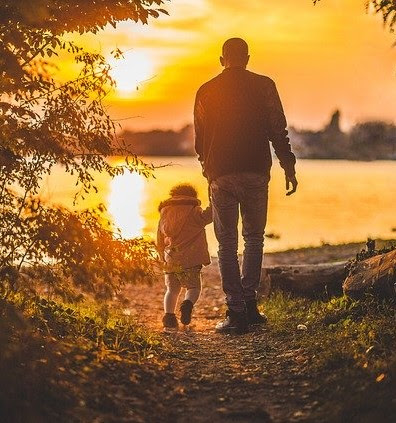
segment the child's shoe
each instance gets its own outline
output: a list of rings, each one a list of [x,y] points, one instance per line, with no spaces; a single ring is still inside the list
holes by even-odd
[[[162,321],[163,323],[164,328],[164,332],[176,332],[178,329],[178,322],[176,317],[174,313],[166,313],[163,317]]]
[[[189,300],[185,300],[181,303],[180,307],[181,315],[181,323],[184,325],[189,325],[191,321],[191,316],[193,307],[193,303]]]

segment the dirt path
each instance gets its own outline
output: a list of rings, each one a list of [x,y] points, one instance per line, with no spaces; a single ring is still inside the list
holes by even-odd
[[[278,340],[271,332],[271,324],[243,336],[221,335],[214,333],[214,324],[224,316],[223,296],[216,264],[204,269],[204,286],[201,298],[195,309],[191,331],[180,331],[176,334],[162,335],[171,347],[169,352],[163,357],[164,363],[161,382],[166,388],[165,398],[158,398],[158,402],[166,406],[161,408],[161,415],[153,416],[153,421],[186,422],[281,422],[310,421],[319,405],[314,393],[317,387],[307,371],[308,360],[303,351],[295,346],[292,333]],[[163,286],[161,282],[152,287],[148,296],[147,288],[133,287],[129,293],[131,307],[138,315],[141,322],[156,331],[161,332]]]
[[[163,341],[153,354],[147,353],[143,360],[140,355],[98,348],[98,341],[88,342],[86,337],[63,336],[53,337],[42,331],[34,336],[25,336],[24,331],[14,339],[15,351],[0,369],[5,382],[0,405],[0,421],[10,423],[23,421],[36,422],[154,423],[233,422],[289,422],[360,423],[395,422],[396,408],[393,379],[395,372],[391,350],[394,337],[392,322],[376,321],[379,329],[384,328],[378,350],[368,357],[365,366],[356,365],[355,357],[343,349],[339,338],[327,360],[319,360],[328,347],[329,337],[321,337],[321,331],[330,325],[320,323],[306,332],[297,331],[298,318],[304,319],[305,314],[284,311],[280,320],[275,320],[281,311],[282,303],[266,303],[272,319],[267,325],[243,336],[220,335],[213,332],[214,326],[224,315],[223,295],[216,262],[204,270],[204,286],[202,296],[194,311],[192,330],[170,335],[163,334],[161,322],[164,288],[163,279],[152,285],[136,285],[129,287],[125,293],[130,301],[131,314],[151,330],[144,332],[143,339],[150,340],[149,346],[156,345],[158,335]],[[351,258],[364,246],[362,243],[306,249],[266,255],[266,264],[271,265],[326,262]],[[6,406],[7,418],[2,415],[2,406]],[[338,331],[338,337],[343,336],[343,332]],[[11,390],[7,380],[12,381]]]

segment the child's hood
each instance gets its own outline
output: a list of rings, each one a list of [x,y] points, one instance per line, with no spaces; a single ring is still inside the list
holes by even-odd
[[[159,210],[161,214],[161,228],[163,233],[167,236],[174,237],[178,235],[182,229],[193,208],[201,204],[200,200],[186,196],[174,196],[160,203]]]

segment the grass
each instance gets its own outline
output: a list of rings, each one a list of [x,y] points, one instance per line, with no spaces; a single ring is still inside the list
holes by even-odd
[[[87,398],[97,398],[95,404],[90,404],[91,408],[101,409],[112,400],[106,392],[106,377],[122,377],[124,373],[129,375],[131,367],[146,359],[152,360],[161,349],[159,337],[136,323],[132,317],[126,316],[104,304],[89,303],[77,304],[70,304],[38,297],[27,297],[22,294],[15,294],[0,300],[0,420],[5,417],[7,421],[72,421],[74,417],[69,414],[70,410],[78,410],[81,404],[85,404]],[[82,416],[85,411],[79,410]]]
[[[313,379],[318,381],[316,396],[323,398],[320,415],[329,415],[329,421],[351,422],[388,421],[390,415],[396,416],[395,388],[396,370],[396,311],[395,304],[382,302],[368,296],[364,300],[354,301],[344,296],[326,301],[314,301],[302,298],[297,298],[278,292],[273,294],[265,304],[265,310],[270,322],[270,329],[277,337],[286,337],[294,348],[302,350],[308,358],[308,369]]]
[[[160,337],[140,325],[131,317],[105,304],[89,303],[72,304],[16,293],[0,300],[0,421],[83,421],[108,414],[117,419],[117,412],[125,416],[132,412],[125,398],[126,393],[148,400],[152,386],[163,383],[160,375],[162,346]],[[328,416],[327,422],[353,422],[390,421],[389,416],[396,415],[395,389],[396,367],[395,304],[381,302],[370,296],[357,302],[345,297],[334,298],[328,301],[313,301],[276,292],[262,305],[270,321],[268,326],[272,339],[284,341],[291,350],[302,351],[307,360],[303,371],[310,375],[313,385],[312,395],[322,404],[312,414],[312,421],[322,421],[322,416]],[[124,392],[120,397],[119,390]]]
[[[372,297],[367,296],[365,300],[355,301],[345,296],[334,298],[329,301],[314,301],[304,298],[292,297],[277,291],[265,305],[265,311],[269,318],[275,331],[285,333],[296,332],[298,323],[307,327],[299,331],[299,339],[313,352],[322,350],[323,353],[334,350],[341,351],[353,358],[356,365],[366,364],[370,357],[381,358],[388,358],[393,355],[396,344],[395,334],[396,310],[393,304],[379,301]],[[318,359],[318,366],[325,363],[325,359]],[[373,364],[377,363],[374,359]]]

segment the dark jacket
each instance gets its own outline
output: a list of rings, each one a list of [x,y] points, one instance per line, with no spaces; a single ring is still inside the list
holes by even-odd
[[[192,197],[182,196],[174,196],[161,203],[159,207],[160,213],[157,236],[157,248],[161,258],[166,264],[166,270],[169,272],[179,272],[185,269],[200,265],[206,265],[210,264],[210,259],[205,231],[205,226],[212,222],[212,208],[210,207],[204,210],[200,207],[200,201]]]
[[[286,128],[287,124],[280,99],[274,82],[268,77],[256,74],[243,68],[227,68],[220,74],[200,87],[197,93],[194,110],[195,136],[195,148],[204,169],[205,175],[210,181],[222,175],[239,172],[248,172],[269,173],[272,162],[269,141],[271,141],[281,165],[288,175],[294,175],[295,156],[291,151]]]

